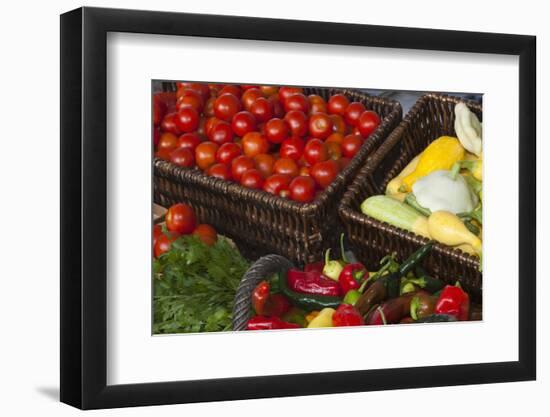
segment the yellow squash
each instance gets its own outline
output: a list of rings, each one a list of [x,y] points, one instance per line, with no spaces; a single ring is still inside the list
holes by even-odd
[[[323,308],[319,313],[307,326],[309,328],[332,327],[333,327],[332,318],[336,310],[332,308]]]
[[[421,155],[415,170],[404,178],[400,191],[404,192],[408,192],[412,191],[412,185],[419,179],[437,170],[450,170],[453,165],[464,158],[465,151],[457,138],[448,136],[442,136],[435,140],[425,149]]]
[[[422,154],[419,154],[409,162],[401,172],[394,178],[389,182],[386,188],[386,194],[394,197],[401,194],[405,197],[406,193],[400,193],[399,190],[403,182],[403,179],[410,174],[415,170]],[[399,198],[401,201],[403,199]]]
[[[428,219],[428,228],[430,236],[437,241],[450,246],[457,246],[466,244],[471,246],[477,255],[481,254],[482,248],[482,242],[478,237],[469,231],[459,217],[447,211],[436,211],[431,214]],[[467,246],[460,248],[464,250],[468,247]]]

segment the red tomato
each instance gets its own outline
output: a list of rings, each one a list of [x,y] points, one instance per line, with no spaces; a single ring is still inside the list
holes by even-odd
[[[328,112],[332,114],[337,114],[343,116],[349,104],[349,101],[345,95],[341,94],[335,94],[329,98],[328,105]]]
[[[282,158],[289,158],[293,159],[297,161],[302,157],[305,145],[303,140],[297,137],[293,137],[287,139],[282,142],[279,152]]]
[[[318,95],[312,94],[308,96],[309,106],[309,114],[322,113],[327,113],[327,104],[325,100],[320,96]]]
[[[326,145],[323,141],[314,138],[307,141],[304,150],[304,158],[308,164],[312,166],[319,162],[324,161],[328,159],[328,150]]]
[[[161,234],[156,240],[154,247],[154,256],[157,258],[166,252],[170,250],[171,243],[177,239],[178,235],[170,233],[171,234]]]
[[[306,115],[304,112],[297,110],[291,110],[286,114],[284,118],[290,128],[291,136],[301,137],[306,135],[308,128],[308,120]]]
[[[208,175],[217,178],[222,179],[227,181],[231,180],[231,171],[228,165],[221,163],[217,163],[213,165],[208,169]]]
[[[211,226],[207,224],[198,224],[192,234],[196,236],[204,243],[209,246],[213,246],[217,241],[217,233],[215,229]]]
[[[341,133],[342,135],[346,133],[346,129],[347,129],[346,123],[343,117],[339,115],[335,114],[333,114],[329,116],[333,124],[333,130],[332,128],[333,133]]]
[[[256,99],[250,107],[249,111],[253,114],[257,122],[266,122],[273,117],[273,106],[271,102],[267,99],[262,97]]]
[[[190,168],[195,165],[194,152],[193,150],[184,148],[178,148],[171,152],[170,157],[170,161],[175,164],[181,167],[185,167]]]
[[[336,177],[339,171],[339,165],[337,161],[331,160],[320,162],[311,167],[310,171],[311,177],[313,177],[319,186],[324,189],[328,187],[332,183]]]
[[[233,85],[225,85],[219,92],[220,96],[227,93],[227,94],[231,94],[235,96],[240,99],[242,94],[242,90],[239,86]]]
[[[189,89],[194,90],[201,94],[204,100],[208,99],[210,95],[210,89],[208,85],[203,83],[177,82],[179,83],[176,83],[178,91],[179,94],[181,91]]]
[[[298,202],[305,203],[311,202],[314,199],[316,187],[315,182],[310,176],[298,176],[292,180],[289,186],[290,192],[290,198]]]
[[[283,118],[285,114],[285,112],[282,104],[279,99],[277,94],[268,97],[268,101],[272,104],[273,110],[273,116],[277,118]]]
[[[243,94],[241,99],[243,106],[245,110],[250,111],[252,105],[258,98],[263,97],[263,93],[258,88],[254,87],[251,88],[246,90]]]
[[[279,87],[275,86],[260,86],[260,89],[263,94],[267,97],[267,96],[271,96],[277,94],[279,90]]]
[[[172,133],[166,132],[160,135],[158,143],[157,148],[158,151],[165,150],[171,151],[175,149],[178,145],[178,140],[177,136]]]
[[[323,113],[316,113],[310,116],[309,123],[309,131],[310,135],[316,138],[324,139],[328,137],[332,132],[333,122],[327,114]]]
[[[257,132],[248,132],[242,139],[242,143],[243,151],[246,156],[253,157],[257,155],[267,153],[269,149],[269,143],[265,137],[261,133]]]
[[[277,118],[273,118],[268,121],[265,126],[265,135],[268,140],[272,143],[278,144],[284,141],[288,137],[289,133],[289,128],[287,124],[284,120]]]
[[[299,172],[299,176],[310,176],[310,168],[306,166],[301,166]]]
[[[288,191],[288,187],[290,183],[291,179],[289,176],[281,174],[275,174],[268,177],[265,181],[263,186],[263,190],[267,192],[275,195],[279,195],[284,190]]]
[[[254,117],[250,112],[246,111],[241,111],[233,116],[232,123],[232,128],[235,134],[240,137],[243,137],[246,133],[254,131],[256,128],[256,121]]]
[[[198,167],[203,170],[206,170],[216,162],[216,154],[219,147],[216,143],[211,142],[207,141],[208,142],[203,142],[196,147],[195,152],[195,160]]]
[[[153,122],[154,126],[158,126],[162,121],[167,111],[167,107],[166,103],[159,99],[158,96],[154,95],[153,98]]]
[[[214,127],[210,131],[209,139],[219,145],[223,145],[223,144],[232,142],[234,136],[233,131],[230,124],[224,121],[219,121],[221,122],[216,123]]]
[[[299,173],[299,168],[297,164],[293,159],[287,158],[281,158],[276,160],[273,168],[273,173],[279,174],[286,175],[290,177],[296,177]]]
[[[161,130],[165,132],[174,133],[172,134],[178,135],[182,133],[177,125],[175,120],[177,115],[177,113],[173,112],[165,115],[161,123]]]
[[[377,113],[372,111],[368,110],[362,113],[358,121],[357,126],[362,136],[366,138],[378,127],[381,121]]]
[[[178,111],[184,108],[192,108],[201,114],[203,107],[204,103],[203,98],[201,94],[195,90],[189,89],[184,89],[178,97],[177,104],[176,102],[176,107]]]
[[[253,189],[262,189],[264,181],[262,174],[256,169],[249,169],[242,174],[240,182],[245,187]]]
[[[344,136],[342,133],[336,132],[334,133],[332,133],[325,141],[325,143],[329,143],[333,142],[339,144],[341,144],[342,140],[343,140]]]
[[[206,102],[203,109],[203,112],[206,117],[211,117],[215,116],[214,107],[215,97],[210,97]]]
[[[215,117],[211,117],[207,119],[205,125],[205,132],[208,138],[209,134],[210,135],[213,128],[217,123],[221,122],[221,120]]]
[[[270,154],[262,153],[264,154],[259,154],[253,157],[256,168],[262,175],[264,178],[270,176],[273,172],[275,162],[275,158]]]
[[[174,120],[178,128],[182,132],[190,132],[194,131],[198,128],[200,119],[199,117],[199,113],[195,110],[191,108],[183,108],[177,112],[176,116]]]
[[[176,232],[182,234],[189,234],[196,228],[196,219],[194,211],[192,207],[186,204],[180,203],[171,206],[168,210],[165,217],[166,225],[167,229],[172,232]]]
[[[170,155],[172,151],[173,150],[164,149],[160,149],[155,153],[155,157],[163,160],[168,161],[170,160]]]
[[[340,144],[334,141],[330,142],[325,141],[326,146],[328,151],[329,159],[338,160],[342,157],[342,152]]]
[[[352,126],[356,126],[361,115],[366,109],[362,103],[358,102],[353,102],[348,105],[345,111],[344,116],[347,123]]]
[[[283,105],[287,98],[294,94],[301,93],[303,93],[303,89],[298,87],[290,87],[284,86],[279,88],[279,97]]]
[[[221,145],[216,154],[216,158],[217,162],[227,164],[231,163],[231,161],[242,154],[242,150],[240,146],[235,143],[231,142],[229,143],[225,143]]]
[[[182,148],[191,149],[193,152],[196,148],[202,141],[200,137],[197,133],[185,133],[178,138],[178,148]]]
[[[258,88],[258,86],[256,85],[240,85],[241,89],[244,91],[246,91],[253,88]]]
[[[251,158],[247,156],[241,155],[234,159],[231,164],[231,169],[232,177],[235,181],[240,182],[243,174],[247,171],[254,168],[254,162]]]
[[[358,152],[362,146],[363,140],[359,135],[351,134],[346,136],[343,140],[341,144],[342,156],[349,158],[353,158]]]
[[[241,110],[241,103],[239,99],[233,94],[226,93],[221,95],[215,100],[214,105],[214,112],[216,117],[227,122],[231,122],[233,116]]]
[[[307,113],[309,109],[309,104],[308,100],[304,95],[300,93],[295,94],[291,95],[285,99],[283,104],[286,112],[293,110],[303,111],[301,112]]]
[[[159,236],[160,236],[163,234],[161,225],[157,224],[153,226],[153,248],[156,244],[156,242]]]

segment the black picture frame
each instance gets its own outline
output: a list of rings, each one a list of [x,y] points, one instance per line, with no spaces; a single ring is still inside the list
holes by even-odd
[[[61,15],[61,334],[61,401],[82,409],[121,407],[335,393],[533,380],[536,376],[536,87],[536,38],[531,36],[288,20],[94,8],[85,7]],[[519,56],[519,173],[519,342],[519,361],[508,362],[268,376],[107,386],[106,240],[107,236],[107,190],[106,37],[108,32],[121,32],[277,41],[514,55]]]

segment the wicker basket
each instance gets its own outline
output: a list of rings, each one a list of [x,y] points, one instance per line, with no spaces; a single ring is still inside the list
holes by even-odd
[[[248,189],[235,183],[207,176],[197,169],[186,169],[159,159],[154,159],[154,199],[156,203],[166,207],[178,202],[185,202],[192,205],[201,221],[211,224],[221,233],[235,241],[244,256],[250,259],[256,259],[263,255],[272,253],[281,255],[298,263],[311,262],[319,259],[325,249],[336,245],[341,227],[338,216],[338,203],[357,172],[371,155],[383,142],[401,120],[401,107],[399,103],[385,98],[374,97],[352,90],[306,88],[305,94],[318,94],[325,98],[336,93],[343,93],[352,101],[360,101],[369,109],[376,111],[382,118],[382,123],[363,145],[358,153],[344,170],[340,172],[334,182],[311,203],[303,204],[269,194],[263,191]]]
[[[431,93],[423,96],[419,99],[400,124],[360,171],[343,198],[339,209],[339,213],[350,241],[358,258],[375,269],[378,262],[386,254],[397,252],[399,258],[403,259],[410,253],[429,240],[423,237],[376,220],[360,212],[360,205],[367,197],[385,193],[386,186],[390,180],[400,173],[403,168],[430,143],[438,137],[444,135],[456,136],[454,129],[454,107],[461,99],[440,94]],[[482,275],[479,269],[479,260],[475,257],[442,244],[436,244],[425,262],[426,269],[436,277],[451,283],[460,280],[465,289],[477,299],[481,298],[482,288]],[[465,101],[469,108],[481,119],[483,107],[477,102]]]

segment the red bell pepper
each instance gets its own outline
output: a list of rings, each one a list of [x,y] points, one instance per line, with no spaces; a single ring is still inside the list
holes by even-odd
[[[435,314],[444,314],[453,316],[460,321],[465,321],[469,319],[469,310],[470,306],[469,297],[467,293],[463,291],[460,287],[456,286],[446,285],[442,291],[436,303],[434,311]]]
[[[289,269],[287,276],[287,280],[289,288],[296,292],[315,295],[340,296],[340,288],[339,283],[325,277],[317,271],[304,272],[296,269]]]
[[[247,330],[263,330],[284,329],[288,329],[301,328],[298,324],[286,322],[277,317],[269,317],[258,315],[260,316],[255,316],[250,319],[247,324]]]
[[[350,326],[357,326],[364,325],[364,319],[356,309],[352,306],[348,304],[341,304],[336,310],[332,316],[333,326],[337,327]]]
[[[339,276],[338,281],[344,294],[353,289],[358,289],[364,280],[368,278],[369,274],[367,270],[363,264],[359,263],[350,263],[345,265],[342,271]]]
[[[252,305],[257,315],[264,315],[280,317],[290,310],[291,305],[287,298],[280,294],[270,294],[270,286],[269,282],[264,280],[260,282],[252,292]]]

